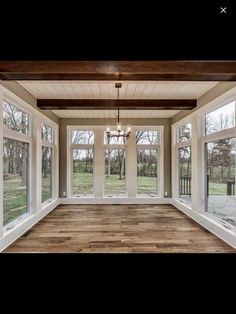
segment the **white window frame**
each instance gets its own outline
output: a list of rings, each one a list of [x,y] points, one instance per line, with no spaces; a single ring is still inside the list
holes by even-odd
[[[31,127],[32,121],[32,113],[26,109],[17,102],[6,96],[3,96],[3,101],[13,106],[27,114],[28,114],[29,117],[28,134],[26,134],[13,130],[6,128],[2,124],[3,130],[3,140],[5,139],[4,138],[18,141],[26,143],[29,145],[28,154],[28,162],[27,166],[28,170],[28,176],[27,180],[28,184],[27,204],[28,204],[27,212],[9,223],[7,225],[3,226],[3,233],[7,232],[6,231],[11,229],[20,222],[28,217],[32,214],[32,194],[30,190],[30,188],[32,185],[32,131]],[[2,113],[3,111],[3,106],[2,108]]]
[[[80,150],[87,149],[92,149],[93,151],[93,168],[94,170],[95,160],[95,148],[96,134],[95,129],[94,127],[90,127],[84,126],[86,127],[77,126],[79,127],[73,126],[67,126],[67,159],[68,163],[67,170],[67,197],[76,198],[80,198],[84,196],[80,195],[73,195],[73,150],[76,149],[82,149]],[[73,144],[71,140],[73,131],[93,131],[94,133],[94,144]],[[88,198],[94,197],[95,193],[95,174],[93,170],[93,194],[87,197]]]
[[[203,112],[201,117],[202,121],[202,135],[201,139],[202,153],[203,169],[204,176],[202,179],[202,184],[204,188],[203,194],[204,196],[204,202],[203,209],[202,209],[205,215],[209,216],[211,219],[221,223],[222,225],[226,225],[227,226],[232,230],[236,230],[236,227],[233,226],[225,221],[220,220],[220,218],[208,212],[206,204],[207,204],[206,186],[207,184],[206,180],[207,168],[207,162],[205,152],[205,147],[207,143],[212,142],[213,142],[225,139],[234,138],[236,139],[236,125],[235,123],[235,127],[230,128],[221,130],[210,134],[206,134],[205,131],[205,116],[213,111],[214,111],[234,101],[235,105],[235,119],[236,121],[236,93],[235,96],[226,98],[224,101],[213,105],[204,112]],[[235,176],[236,178],[236,174],[235,172]]]
[[[172,193],[173,203],[179,206],[178,193],[177,185],[178,179],[178,173],[176,165],[177,163],[176,159],[177,135],[177,128],[180,126],[190,122],[192,123],[192,205],[191,210],[208,217],[212,221],[219,223],[219,219],[213,215],[205,211],[205,207],[206,197],[205,193],[206,189],[206,175],[205,148],[205,143],[227,138],[236,137],[236,126],[234,127],[206,135],[205,132],[205,115],[233,101],[236,103],[236,86],[230,90],[209,102],[209,103],[200,108],[183,119],[172,125]],[[190,208],[184,204],[181,203],[180,207],[189,211]],[[226,225],[226,223],[221,222],[221,225]],[[232,224],[229,229],[233,229]]]
[[[159,132],[160,136],[160,140],[159,143],[155,144],[137,144],[135,143],[136,148],[135,153],[136,151],[136,178],[137,176],[137,151],[140,150],[156,150],[157,152],[157,174],[158,186],[157,195],[154,197],[142,196],[144,198],[163,198],[164,196],[164,160],[163,156],[164,152],[164,127],[162,126],[145,126],[147,127],[141,126],[143,127],[136,127],[134,128],[135,136],[136,138],[136,132],[139,131],[155,131]],[[137,187],[137,178],[136,181],[136,195],[138,198]]]
[[[191,203],[189,204],[184,203],[180,197],[179,193],[180,189],[179,184],[179,149],[187,147],[191,147],[191,158],[192,156],[192,127],[193,129],[191,118],[190,120],[188,116],[175,125],[173,129],[174,130],[173,143],[174,157],[172,152],[173,160],[172,165],[173,165],[172,169],[175,169],[175,173],[174,177],[175,179],[175,183],[172,187],[172,191],[173,197],[177,200],[182,203],[190,209],[192,208],[192,194],[191,197]],[[179,142],[179,129],[185,125],[189,124],[190,122],[191,126],[191,138],[185,141],[181,142]],[[192,188],[193,186],[191,183],[191,191],[192,193]],[[192,167],[192,158],[191,160],[191,169]]]
[[[52,148],[52,161],[51,159],[52,167],[51,171],[52,173],[52,194],[51,198],[43,202],[42,203],[42,208],[43,208],[50,203],[54,201],[57,197],[57,191],[56,180],[57,182],[56,173],[56,163],[58,158],[57,157],[57,152],[56,147],[57,149],[56,141],[57,143],[57,139],[56,137],[57,133],[55,129],[55,125],[48,119],[44,118],[41,122],[41,130],[39,131],[43,132],[42,131],[42,127],[44,123],[52,129],[52,142],[44,141],[42,138],[42,133],[40,138],[41,140],[41,188],[41,197],[42,195],[42,147]]]
[[[104,144],[104,133],[106,130],[106,125],[100,126],[67,126],[67,174],[66,193],[68,198],[72,198],[73,200],[80,199],[101,199],[105,200],[110,199],[117,199],[126,200],[130,199],[130,202],[135,199],[149,199],[154,201],[164,198],[164,126],[141,126],[135,125],[131,126],[132,130],[130,139],[125,144]],[[160,193],[155,197],[140,197],[136,195],[137,169],[137,160],[136,151],[137,149],[135,140],[136,130],[156,130],[160,132],[160,142],[156,145],[144,145],[140,144],[141,149],[147,147],[151,147],[151,149],[158,149],[160,155],[159,158],[160,167],[159,180]],[[93,173],[94,195],[85,198],[82,196],[78,198],[72,194],[73,183],[72,170],[73,159],[72,152],[73,149],[86,149],[88,148],[93,148],[94,154],[94,169]],[[105,152],[108,148],[112,150],[125,149],[126,167],[126,195],[118,197],[105,195],[104,191],[105,189],[105,165],[104,156]],[[88,146],[90,145],[76,144],[71,144],[71,131],[78,130],[84,131],[89,130],[94,131],[94,145]]]
[[[29,104],[20,97],[0,84],[0,150],[3,151],[3,137],[4,137],[29,143],[29,162],[28,166],[29,178],[29,211],[17,219],[3,227],[3,183],[0,184],[0,237],[7,238],[18,232],[32,220],[36,219],[40,220],[42,207],[46,212],[52,208],[53,204],[43,207],[41,203],[41,125],[42,121],[53,127],[55,131],[54,135],[55,141],[55,157],[56,161],[54,162],[55,172],[54,179],[56,184],[53,186],[55,202],[58,202],[59,198],[58,188],[59,186],[59,152],[58,148],[59,142],[59,128],[58,124],[47,117]],[[28,114],[29,114],[29,134],[25,134],[5,128],[3,125],[3,101],[8,102]],[[3,158],[1,153],[0,156],[0,180],[3,180]]]

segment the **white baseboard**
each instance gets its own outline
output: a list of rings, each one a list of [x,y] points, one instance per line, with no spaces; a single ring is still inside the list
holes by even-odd
[[[95,204],[93,205],[100,204],[170,204],[172,199],[170,198],[127,198],[117,198],[113,197],[109,198],[110,197],[104,198],[106,197],[98,198],[81,198],[76,197],[74,198],[61,198],[61,204]]]
[[[29,216],[28,218],[16,225],[10,230],[6,232],[0,240],[0,252],[1,252],[18,238],[31,228],[39,221],[51,211],[57,207],[61,202],[60,199],[58,199],[48,205],[40,211],[34,214]]]
[[[199,213],[190,209],[182,203],[172,199],[171,204],[198,223],[222,240],[227,243],[231,246],[236,249],[236,235],[235,231],[226,228],[216,221],[215,221],[206,215],[204,214]]]

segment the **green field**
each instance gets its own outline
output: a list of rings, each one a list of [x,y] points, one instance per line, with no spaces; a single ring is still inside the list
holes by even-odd
[[[47,176],[49,177],[42,177],[42,203],[52,198],[51,184],[50,175]]]
[[[76,195],[84,195],[84,196],[93,194],[93,174],[84,172],[73,172],[73,194]],[[126,183],[124,179],[120,180],[118,175],[111,175],[105,177],[105,194],[121,195],[126,193]],[[137,193],[141,194],[156,195],[156,182],[157,182],[155,177],[138,177],[137,180],[138,184],[138,188]]]
[[[8,179],[4,180],[3,189],[3,203],[4,213],[3,217],[4,225],[6,225],[27,212],[27,190],[26,186],[21,186],[21,177],[16,175],[12,176],[8,175]],[[50,178],[42,178],[42,202],[46,201],[47,199],[51,198],[50,185]]]
[[[21,186],[21,177],[19,176],[9,176],[9,179],[5,180],[4,179],[3,190],[3,202],[4,214],[3,221],[4,225],[8,224],[9,223],[22,215],[27,212],[27,191],[26,186]]]

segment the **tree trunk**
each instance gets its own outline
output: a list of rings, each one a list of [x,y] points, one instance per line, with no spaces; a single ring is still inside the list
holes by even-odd
[[[26,186],[27,182],[27,153],[26,148],[27,150],[27,144],[23,144],[22,147],[22,152],[21,169],[21,184],[22,186]]]

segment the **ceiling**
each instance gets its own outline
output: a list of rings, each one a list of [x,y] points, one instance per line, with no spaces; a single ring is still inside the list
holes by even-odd
[[[117,90],[115,87],[115,81],[18,81],[23,87],[37,99],[117,99]],[[213,87],[218,84],[218,82],[198,81],[123,81],[120,91],[120,99],[197,99]],[[115,110],[52,110],[59,118],[115,118],[116,116]],[[180,110],[121,110],[121,117],[126,118],[170,118],[177,114]]]

